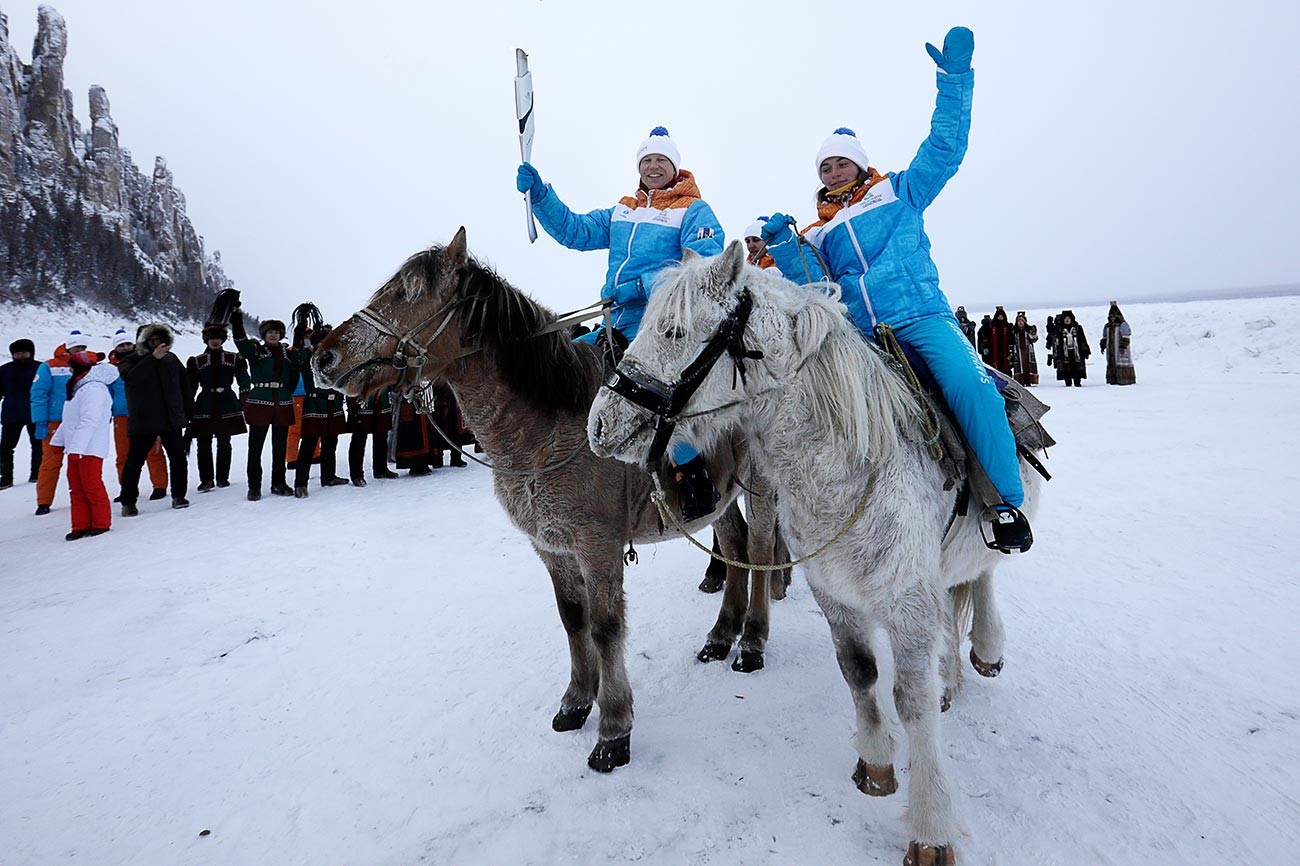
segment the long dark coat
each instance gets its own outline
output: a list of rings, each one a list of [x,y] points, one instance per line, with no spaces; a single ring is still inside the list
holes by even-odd
[[[1112,317],[1103,328],[1103,334],[1098,345],[1106,354],[1107,365],[1106,372],[1107,384],[1122,385],[1136,384],[1136,376],[1130,347],[1131,337],[1131,327],[1121,316],[1117,321]]]
[[[1091,351],[1082,328],[1077,321],[1065,322],[1066,314],[1057,319],[1053,344],[1053,357],[1057,378],[1062,381],[1087,378],[1086,363]]]
[[[189,358],[186,365],[187,374],[191,388],[198,389],[194,401],[194,411],[188,433],[193,436],[231,436],[245,434],[246,430],[240,398],[234,387],[237,381],[241,391],[247,390],[251,382],[246,361],[235,353],[219,350],[206,349],[203,353]]]
[[[347,413],[347,429],[353,433],[387,433],[391,428],[391,407],[388,391],[383,391],[378,395],[362,401],[350,397],[346,399]]]
[[[1011,341],[1011,327],[1006,317],[1006,313],[999,307],[993,318],[979,329],[978,351],[985,363],[1006,374],[1011,375],[1010,347]]]
[[[248,425],[291,427],[295,420],[293,393],[299,381],[299,369],[290,351],[282,344],[267,344],[236,336],[235,343],[240,355],[248,361],[252,388],[243,394],[244,415]]]
[[[300,369],[304,391],[301,426],[301,436],[305,438],[338,436],[345,432],[344,396],[341,392],[319,386],[315,381],[310,362],[312,350],[307,348],[295,348],[290,351]]]
[[[1011,360],[1012,374],[1018,383],[1029,386],[1037,385],[1039,380],[1034,344],[1038,340],[1037,326],[1029,324],[1022,325],[1018,323],[1012,326],[1011,339]]]
[[[171,351],[161,358],[155,358],[145,343],[150,338],[147,326],[135,352],[121,359],[117,369],[124,382],[128,411],[128,434],[132,436],[145,435],[156,435],[185,428],[193,414],[193,389],[189,384],[184,365]]]

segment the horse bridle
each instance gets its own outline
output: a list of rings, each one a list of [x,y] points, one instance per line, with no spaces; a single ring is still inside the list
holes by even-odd
[[[393,355],[386,357],[377,356],[355,364],[333,380],[339,383],[357,370],[377,362],[387,362],[400,373],[393,387],[407,396],[420,412],[421,405],[431,400],[431,389],[425,386],[432,377],[422,377],[421,373],[426,366],[438,365],[439,371],[455,361],[481,351],[478,347],[467,348],[446,359],[431,359],[428,353],[430,348],[448,327],[456,310],[473,298],[464,294],[472,274],[466,268],[452,297],[427,318],[404,332],[400,332],[396,323],[382,316],[372,305],[368,305],[353,315],[352,319],[362,321],[396,341]],[[422,343],[417,339],[420,334],[442,316],[441,320],[430,337]]]
[[[684,416],[684,409],[724,353],[730,356],[733,363],[733,389],[738,375],[741,382],[745,381],[745,361],[762,359],[762,351],[747,349],[744,344],[744,335],[753,306],[753,298],[748,288],[742,288],[736,305],[721,322],[714,334],[698,355],[679,375],[675,383],[669,384],[655,377],[630,358],[623,358],[604,385],[609,389],[652,415],[655,432],[646,460],[648,468],[657,471],[676,425]]]

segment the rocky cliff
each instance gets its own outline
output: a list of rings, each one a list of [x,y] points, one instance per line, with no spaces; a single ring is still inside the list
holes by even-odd
[[[149,313],[201,320],[215,292],[231,284],[222,271],[219,252],[206,256],[203,243],[186,214],[185,200],[163,158],[156,157],[151,175],[140,172],[127,149],[121,147],[105,89],[94,85],[89,91],[90,129],[85,131],[74,114],[72,93],[64,87],[63,64],[67,49],[66,23],[53,7],[41,5],[30,65],[22,63],[10,42],[6,15],[0,10],[0,300],[54,307],[72,296],[113,314]]]

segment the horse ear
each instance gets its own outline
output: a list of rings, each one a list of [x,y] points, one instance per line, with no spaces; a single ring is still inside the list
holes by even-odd
[[[452,267],[457,270],[465,266],[468,260],[466,229],[461,226],[446,249],[445,255]]]
[[[740,240],[735,240],[711,263],[709,271],[712,277],[708,282],[718,295],[724,297],[729,296],[742,273],[745,262],[745,250]]]
[[[681,262],[684,265],[697,261],[702,258],[702,257],[692,249],[688,248],[684,248]]]

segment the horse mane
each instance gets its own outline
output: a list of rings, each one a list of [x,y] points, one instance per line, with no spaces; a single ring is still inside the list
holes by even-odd
[[[756,303],[751,317],[752,347],[769,351],[762,341],[772,336],[764,333],[774,312],[793,323],[796,355],[788,360],[810,402],[815,426],[836,438],[847,451],[882,461],[898,448],[900,430],[910,426],[921,410],[914,394],[850,321],[834,284],[825,282],[802,287],[772,273],[746,265],[739,283],[750,290]],[[701,295],[734,297],[736,287],[707,286],[718,277],[707,258],[665,269],[651,296],[644,327],[679,328],[691,334]]]
[[[860,454],[876,461],[887,459],[898,449],[900,430],[912,425],[920,410],[916,397],[905,382],[867,341],[850,321],[841,303],[817,291],[798,292],[800,304],[796,319],[796,338],[811,354],[799,374],[812,403],[812,414],[818,428],[833,432],[852,453]]]
[[[457,298],[463,301],[457,314],[463,345],[479,347],[492,361],[508,387],[534,409],[587,414],[599,380],[595,353],[584,345],[574,344],[567,329],[540,335],[536,332],[556,320],[557,315],[508,283],[490,268],[472,257],[468,258],[469,280],[457,280]],[[427,298],[432,287],[440,284],[448,267],[442,248],[436,246],[411,256],[398,273],[408,302]]]

